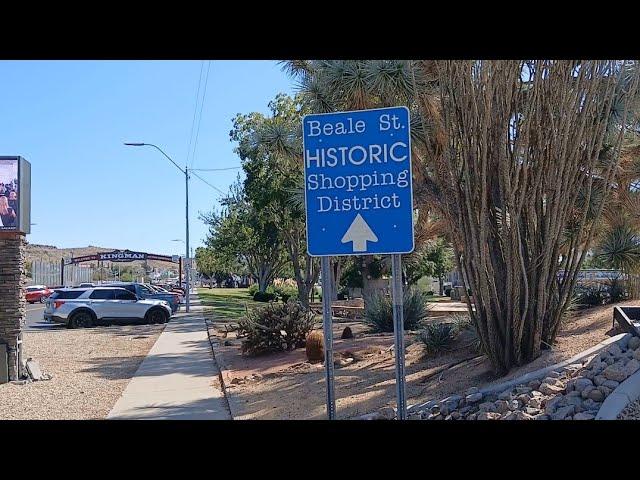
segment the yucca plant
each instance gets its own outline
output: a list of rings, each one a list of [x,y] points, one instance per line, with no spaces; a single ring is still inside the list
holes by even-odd
[[[364,319],[374,332],[394,332],[393,315],[393,308],[392,299],[379,292],[375,292],[367,298],[364,316]],[[404,330],[417,330],[428,314],[427,295],[417,289],[407,289],[404,294],[403,306],[404,326]]]
[[[434,355],[442,352],[448,350],[456,335],[456,326],[452,323],[427,324],[420,334],[420,340],[424,343],[426,352],[431,355]]]

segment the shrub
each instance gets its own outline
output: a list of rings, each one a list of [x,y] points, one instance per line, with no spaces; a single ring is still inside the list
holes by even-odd
[[[341,335],[341,339],[350,339],[354,338],[354,336],[352,330],[349,326],[346,326],[343,330],[342,334]]]
[[[297,287],[294,287],[286,285],[273,286],[273,293],[285,303],[291,300],[297,300],[298,296],[298,292]],[[269,289],[266,290],[269,291]]]
[[[268,292],[268,291],[264,292],[256,291],[253,297],[253,300],[257,302],[270,302],[276,300],[276,295],[277,294]]]
[[[392,299],[376,291],[365,303],[365,307],[364,320],[374,332],[394,332],[393,319],[393,310]],[[415,330],[419,328],[422,322],[427,316],[428,310],[426,294],[416,289],[409,289],[405,291],[403,307],[404,321],[404,330]]]
[[[448,323],[429,324],[421,331],[420,336],[421,341],[424,343],[427,353],[433,355],[437,354],[448,349],[456,335],[456,328],[454,324]]]
[[[258,285],[259,284],[255,283],[251,285],[250,285],[248,289],[248,293],[252,298],[258,290]]]
[[[426,292],[426,295],[431,296],[435,295],[434,294],[434,291],[430,290]]]
[[[584,287],[577,291],[578,295],[577,300],[579,304],[590,306],[594,306],[603,305],[607,303],[610,297],[607,289],[600,285],[596,286]]]
[[[248,310],[246,316],[238,322],[238,334],[246,337],[242,344],[242,354],[256,355],[276,351],[290,350],[304,341],[314,325],[314,314],[304,309],[300,302],[290,302],[286,303],[271,303],[263,307]]]
[[[474,329],[473,324],[469,315],[457,313],[453,313],[450,317],[456,333],[469,329]]]
[[[623,281],[618,278],[612,278],[607,282],[606,287],[610,302],[613,303],[619,302],[626,299],[628,296],[628,292],[626,287]]]

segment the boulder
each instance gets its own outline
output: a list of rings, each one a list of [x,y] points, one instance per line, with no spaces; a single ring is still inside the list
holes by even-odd
[[[527,393],[523,393],[519,395],[516,398],[521,404],[526,405],[532,397]]]
[[[601,385],[608,380],[607,379],[604,375],[596,375],[593,380],[593,384],[597,385],[595,386],[599,386]]]
[[[572,405],[576,407],[576,411],[580,410],[581,406],[582,408],[583,399],[580,397],[572,396],[574,397],[566,397],[565,401],[563,402],[567,405]]]
[[[627,345],[628,349],[633,350],[639,349],[637,348],[640,347],[640,338],[635,336],[631,338],[630,338]]]
[[[602,395],[602,400],[600,400],[600,396],[592,392],[590,395],[594,395],[589,397],[598,402],[603,401],[613,390],[603,385],[599,387],[597,389]]]
[[[613,390],[619,386],[619,382],[612,380],[606,380],[600,385],[606,387]]]
[[[561,403],[566,400],[561,396],[557,396],[545,401],[545,412],[546,414],[550,414],[554,413],[557,408],[562,406]]]
[[[640,360],[640,348],[639,348],[635,350],[633,358],[637,360]]]
[[[516,409],[520,408],[520,403],[519,401],[514,399],[509,402],[509,409],[513,411],[514,410],[518,410]]]
[[[515,387],[515,389],[517,394],[527,394],[532,390],[531,387],[524,385],[519,385]]]

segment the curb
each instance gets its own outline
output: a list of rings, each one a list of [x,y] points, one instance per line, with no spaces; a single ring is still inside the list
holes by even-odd
[[[530,372],[524,375],[500,384],[487,387],[479,390],[479,393],[487,394],[491,393],[500,392],[519,384],[525,383],[542,378],[552,371],[563,368],[574,363],[577,363],[589,356],[597,353],[611,344],[620,341],[626,337],[631,337],[630,333],[623,333],[609,338],[586,350],[564,361],[536,371]],[[439,401],[433,400],[407,407],[407,412],[412,412],[417,410],[431,407]],[[615,392],[613,392],[608,398],[612,396]]]
[[[640,370],[624,381],[606,398],[596,416],[595,420],[616,420],[618,416],[627,405],[633,402],[640,397]]]
[[[221,360],[220,356],[216,356],[214,343],[212,337],[209,333],[209,327],[206,316],[204,319],[207,331],[207,335],[210,345],[212,353],[213,358],[217,365],[219,373],[218,374],[219,379],[227,407],[231,416],[231,420],[235,420],[234,414],[233,410],[231,406],[231,401],[227,386],[224,377],[225,377],[224,372],[228,372],[228,369],[225,369],[222,361]]]

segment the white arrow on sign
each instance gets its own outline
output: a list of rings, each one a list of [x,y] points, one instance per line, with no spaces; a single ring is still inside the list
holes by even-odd
[[[342,243],[353,242],[353,252],[367,252],[367,241],[377,242],[378,238],[360,214],[357,215],[344,235],[341,240]]]

